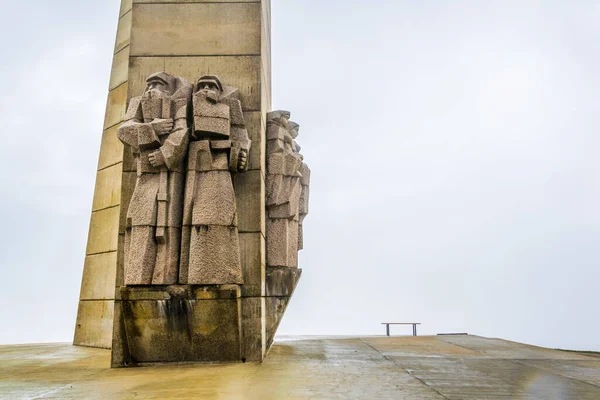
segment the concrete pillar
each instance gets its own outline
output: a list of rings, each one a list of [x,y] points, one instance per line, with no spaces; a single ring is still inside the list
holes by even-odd
[[[235,177],[238,206],[239,231],[244,280],[242,296],[242,315],[248,315],[244,325],[248,332],[261,332],[262,341],[242,344],[243,352],[248,360],[262,359],[265,352],[265,305],[261,297],[265,295],[265,212],[264,201],[266,113],[271,108],[270,23],[270,0],[209,1],[199,0],[122,0],[107,105],[92,212],[75,334],[74,345],[111,348],[115,287],[123,286],[123,239],[127,206],[135,184],[135,169],[129,149],[124,147],[117,138],[116,131],[123,118],[129,98],[143,93],[146,77],[151,73],[165,71],[193,82],[206,73],[219,75],[223,84],[239,88],[246,122],[252,145],[249,160],[249,171]]]

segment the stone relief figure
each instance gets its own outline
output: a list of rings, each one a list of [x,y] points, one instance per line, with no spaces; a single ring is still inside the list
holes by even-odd
[[[299,223],[298,236],[298,250],[303,249],[303,221],[309,211],[309,196],[310,174],[310,170],[306,163],[302,162],[299,171],[301,175],[300,181],[301,185],[301,192],[299,206],[299,218],[298,225]],[[288,124],[290,128],[290,133],[293,139],[297,138],[299,131],[299,125],[293,121],[289,121]],[[302,161],[304,158],[300,153],[301,148],[294,139],[293,144],[293,151],[300,156]]]
[[[192,96],[193,86],[182,78],[176,77],[164,72],[151,74],[147,79],[147,85],[143,96],[131,98],[124,122],[118,130],[118,137],[125,144],[130,146],[137,164],[137,178],[135,188],[127,212],[125,242],[124,280],[126,285],[163,285],[176,283],[180,249],[184,170],[184,161],[189,142],[188,111]]]
[[[303,162],[303,157],[299,154],[300,146],[293,140],[298,134],[299,125],[289,120],[291,114],[287,111],[275,111],[267,114],[267,167],[266,190],[267,224],[267,265],[274,267],[298,267],[297,251],[302,247],[302,240],[301,223],[308,211],[308,187],[310,170]]]
[[[232,87],[224,86],[217,76],[208,75],[200,77],[193,98],[193,127],[189,149],[184,203],[179,284],[243,284],[241,265],[237,221],[236,201],[231,173],[244,172],[247,167],[247,157],[251,142],[246,129],[238,90]]]

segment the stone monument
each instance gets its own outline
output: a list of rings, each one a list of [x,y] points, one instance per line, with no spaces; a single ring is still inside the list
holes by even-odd
[[[84,268],[74,341],[75,345],[112,348],[112,365],[116,367],[159,362],[200,361],[259,361],[264,358],[301,273],[295,252],[302,247],[302,221],[307,212],[309,170],[303,162],[295,138],[299,129],[286,112],[270,112],[270,1],[245,2],[194,2],[180,0],[152,3],[140,0],[122,0]]]
[[[245,126],[241,103],[239,99],[239,90],[231,87],[223,87],[218,76],[204,76],[199,79],[197,91],[193,98],[193,123],[194,129],[189,152],[184,205],[182,256],[179,273],[181,284],[242,284],[243,280],[238,235],[238,222],[232,174],[238,172],[245,172],[250,142]]]
[[[307,187],[310,171],[302,161],[303,157],[299,153],[300,148],[294,139],[298,136],[299,125],[289,120],[290,113],[286,111],[276,111],[268,114],[267,133],[267,177],[266,181],[267,231],[267,266],[274,267],[298,267],[297,255],[302,237],[300,233],[301,201],[303,190],[303,177]],[[303,206],[303,218],[306,214],[307,208]],[[308,191],[304,191],[306,202]]]
[[[187,119],[192,90],[192,86],[183,78],[176,78],[162,71],[147,78],[148,85],[143,95],[132,99],[125,117],[125,121],[119,128],[117,132],[119,139],[126,145],[130,146],[137,168],[137,178],[126,216],[126,227],[124,247],[125,258],[124,271],[126,285],[163,285],[176,283],[179,260],[183,190],[183,164],[189,141],[189,131]]]

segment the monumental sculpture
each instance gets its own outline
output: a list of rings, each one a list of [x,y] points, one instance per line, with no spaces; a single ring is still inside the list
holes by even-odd
[[[90,222],[73,344],[112,349],[111,366],[118,367],[160,362],[237,361],[263,361],[301,276],[296,253],[303,245],[302,225],[307,209],[309,173],[295,139],[299,128],[284,114],[283,119],[271,118],[271,67],[270,34],[270,1],[236,2],[175,1],[157,2],[122,0],[120,9]]]
[[[137,167],[137,177],[134,191],[127,212],[126,222],[124,274],[126,285],[162,285],[176,283],[179,259],[184,170],[183,165],[189,142],[188,111],[192,93],[192,85],[182,78],[178,78],[163,72],[149,75],[144,94],[131,100],[125,117],[125,121],[118,130],[118,137],[124,144],[129,145],[134,156]]]
[[[136,164],[136,180],[126,213],[123,245],[123,279],[115,294],[112,366],[124,366],[160,362],[262,360],[271,344],[280,321],[301,275],[297,254],[302,247],[302,222],[308,211],[309,171],[296,141],[299,125],[289,120],[291,113],[284,111],[268,112],[266,125],[251,125],[265,145],[266,176],[254,169],[254,177],[264,179],[264,185],[246,186],[237,174],[246,174],[251,143],[244,115],[239,89],[224,85],[216,75],[201,76],[195,86],[164,71],[149,75],[143,95],[130,99],[124,121],[117,130],[117,136],[132,154]],[[238,232],[238,203],[254,195],[259,212],[266,216],[266,230],[257,225],[258,232]],[[244,234],[246,239],[242,247],[241,238]],[[247,287],[244,276],[250,277]]]
[[[267,222],[267,265],[271,267],[298,267],[298,250],[302,248],[302,222],[308,211],[308,188],[310,171],[304,162],[299,152],[301,147],[294,140],[298,134],[299,124],[289,120],[291,114],[287,111],[275,111],[267,114],[267,167],[266,190]]]
[[[181,284],[243,284],[237,223],[236,199],[233,186],[232,173],[245,172],[247,165],[247,157],[251,142],[246,129],[238,89],[222,85],[218,76],[206,75],[198,80],[197,89],[193,96],[193,130],[189,152],[184,205],[183,223],[182,256],[179,275]]]
[[[303,222],[309,211],[309,196],[310,174],[310,170],[306,163],[302,162],[300,169],[301,179],[300,179],[302,188],[301,192],[299,208],[299,218],[298,225],[299,223],[298,236],[298,250],[302,250],[304,248],[303,241]],[[299,153],[301,149],[299,145],[294,141],[295,146],[294,148],[297,153]],[[299,126],[297,126],[295,130],[291,130],[295,133],[294,140],[298,134]],[[304,160],[303,156],[301,155],[302,160]]]

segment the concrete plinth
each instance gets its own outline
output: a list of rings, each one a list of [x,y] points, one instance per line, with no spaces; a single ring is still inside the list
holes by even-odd
[[[272,345],[276,331],[282,319],[291,298],[301,276],[302,270],[297,268],[275,267],[267,267],[266,272],[266,294],[265,303],[266,325],[266,345],[268,349]]]
[[[239,285],[205,286],[174,285],[170,286],[140,287],[122,287],[115,303],[116,318],[119,323],[114,327],[112,367],[129,366],[147,363],[170,362],[192,362],[215,361],[240,362],[246,360],[242,344],[242,299]]]
[[[295,268],[267,268],[265,280],[265,296],[249,296],[244,293],[243,285],[216,285],[124,286],[119,288],[115,303],[111,366],[117,367],[166,362],[234,362],[261,361],[273,341],[275,333],[301,275],[302,270]]]

